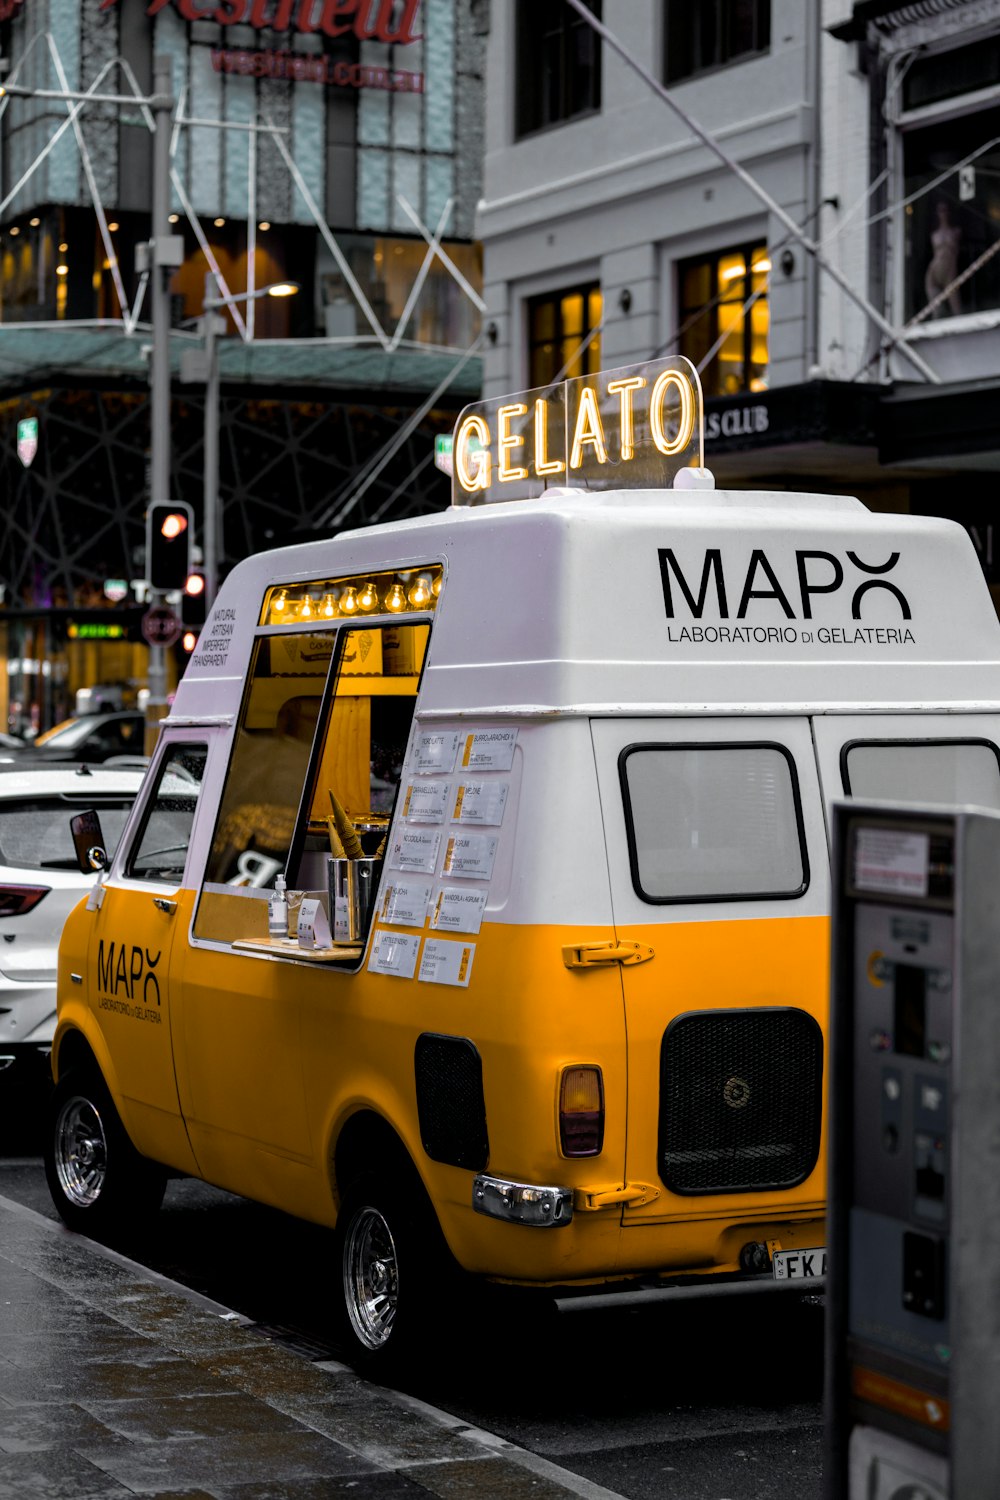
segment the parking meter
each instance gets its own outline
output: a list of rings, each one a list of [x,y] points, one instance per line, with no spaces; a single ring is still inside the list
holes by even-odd
[[[828,1500],[978,1500],[1000,1495],[1000,815],[976,809],[919,808],[847,801],[834,807],[832,945],[830,1227],[827,1290],[827,1445],[824,1482]]]

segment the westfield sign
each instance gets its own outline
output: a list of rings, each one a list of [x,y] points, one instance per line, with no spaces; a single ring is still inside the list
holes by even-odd
[[[421,0],[329,0],[148,0],[147,15],[154,16],[171,7],[182,18],[188,21],[214,21],[221,25],[246,25],[278,32],[318,33],[336,37],[352,33],[360,40],[373,40],[402,45],[423,39],[412,29]],[[102,0],[100,10],[111,9],[119,0]]]

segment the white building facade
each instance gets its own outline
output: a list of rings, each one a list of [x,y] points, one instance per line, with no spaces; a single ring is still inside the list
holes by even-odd
[[[1000,174],[994,177],[1000,130],[1000,0],[920,0],[910,4],[841,0],[588,0],[611,39],[602,38],[568,0],[516,0],[493,8],[487,63],[486,159],[477,229],[483,244],[487,332],[485,396],[667,354],[686,354],[700,368],[706,396],[706,461],[724,483],[855,492],[874,509],[950,513],[970,526],[992,583],[992,501],[998,457],[986,416],[1000,384]]]

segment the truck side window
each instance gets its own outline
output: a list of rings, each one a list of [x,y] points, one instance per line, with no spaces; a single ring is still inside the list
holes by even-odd
[[[808,886],[808,870],[797,781],[791,756],[781,745],[748,743],[688,745],[634,745],[621,752],[620,764],[633,882],[637,895],[650,902],[709,901],[798,897]]]
[[[182,881],[207,755],[207,745],[185,741],[171,745],[164,756],[139,834],[127,857],[124,872],[128,878],[178,884]]]
[[[844,746],[841,757],[843,787],[846,794],[857,797],[912,801],[916,803],[971,804],[1000,810],[1000,757],[996,746],[989,741],[905,740],[887,738],[883,740],[855,741]]]
[[[386,836],[403,764],[430,627],[425,622],[357,628],[353,625],[312,633],[284,633],[259,638],[215,828],[195,924],[195,935],[220,942],[266,936],[266,893],[282,870],[290,889],[328,895],[331,857],[378,858]]]

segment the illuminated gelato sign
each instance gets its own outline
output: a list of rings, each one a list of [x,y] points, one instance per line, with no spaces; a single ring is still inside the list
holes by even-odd
[[[358,39],[403,45],[423,39],[413,29],[421,0],[323,0],[149,0],[146,13],[151,17],[170,9],[186,21],[213,21],[223,26],[246,25],[261,30],[340,37],[352,34]],[[118,4],[120,0],[101,0],[100,10],[107,10]]]
[[[672,483],[680,468],[703,466],[703,400],[697,369],[684,357],[673,357],[640,365],[619,368],[468,406],[460,413],[453,442],[453,505],[467,505],[538,496],[548,486],[582,489],[661,488]]]

